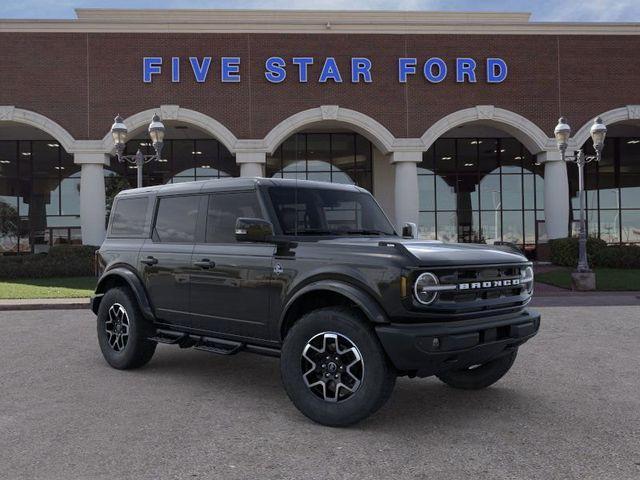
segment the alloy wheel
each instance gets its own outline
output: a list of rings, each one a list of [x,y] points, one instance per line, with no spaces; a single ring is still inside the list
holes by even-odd
[[[307,342],[301,357],[301,366],[306,386],[319,398],[328,402],[338,402],[346,400],[352,396],[361,385],[364,375],[364,364],[362,356],[354,342],[344,335],[333,332],[323,332],[314,336]]]
[[[120,352],[124,350],[127,344],[129,336],[129,317],[124,307],[118,303],[114,303],[110,308],[108,312],[108,318],[105,324],[105,330],[108,336],[108,342],[113,351]]]

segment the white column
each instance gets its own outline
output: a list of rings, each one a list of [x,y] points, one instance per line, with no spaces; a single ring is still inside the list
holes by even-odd
[[[98,246],[103,242],[105,235],[106,209],[105,198],[105,187],[103,166],[109,164],[109,157],[103,153],[75,153],[73,162],[81,165],[80,198],[80,208],[82,244]]]
[[[240,177],[264,177],[264,169],[266,161],[266,152],[236,152],[236,161],[240,166]]]
[[[560,152],[551,151],[549,152],[542,152],[537,155],[538,162],[544,164],[544,193],[545,215],[545,222],[548,239],[563,238],[568,237],[569,208],[569,188],[566,162],[562,161]]]
[[[401,151],[391,153],[391,162],[395,168],[395,188],[394,192],[395,206],[395,221],[398,231],[402,230],[403,225],[408,222],[418,224],[419,214],[419,198],[417,168],[417,164],[422,161],[422,152],[418,151]]]

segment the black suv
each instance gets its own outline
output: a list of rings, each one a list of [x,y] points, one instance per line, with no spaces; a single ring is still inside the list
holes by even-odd
[[[513,365],[519,346],[538,332],[540,315],[524,308],[532,297],[533,267],[521,254],[480,245],[464,245],[414,240],[411,224],[400,237],[371,194],[355,186],[280,179],[234,178],[166,185],[125,191],[116,196],[106,239],[97,254],[101,274],[92,304],[100,347],[107,362],[117,369],[137,368],[149,362],[159,342],[228,355],[245,351],[281,357],[281,374],[286,391],[297,408],[314,421],[337,427],[357,422],[379,409],[390,396],[398,375],[425,377],[434,375],[453,388],[480,389],[497,382]]]

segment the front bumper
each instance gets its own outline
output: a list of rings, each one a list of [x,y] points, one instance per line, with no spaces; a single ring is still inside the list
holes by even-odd
[[[536,311],[529,310],[513,314],[508,314],[479,319],[422,324],[389,324],[377,326],[376,332],[385,350],[395,367],[402,373],[424,377],[448,370],[464,368],[472,365],[484,363],[512,351],[538,333],[540,322],[540,316]]]

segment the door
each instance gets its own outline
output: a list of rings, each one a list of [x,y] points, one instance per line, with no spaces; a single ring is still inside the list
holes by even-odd
[[[190,327],[189,306],[189,275],[192,267],[191,262],[195,239],[199,205],[201,199],[207,200],[205,196],[191,195],[159,197],[151,239],[146,240],[139,257],[140,267],[153,308],[160,323]]]
[[[268,338],[269,297],[275,248],[274,244],[241,242],[235,241],[235,224],[237,217],[265,218],[259,203],[256,191],[215,193],[208,196],[204,243],[195,244],[191,262],[196,267],[191,276],[190,304],[194,327],[210,333],[220,333],[246,337]]]

